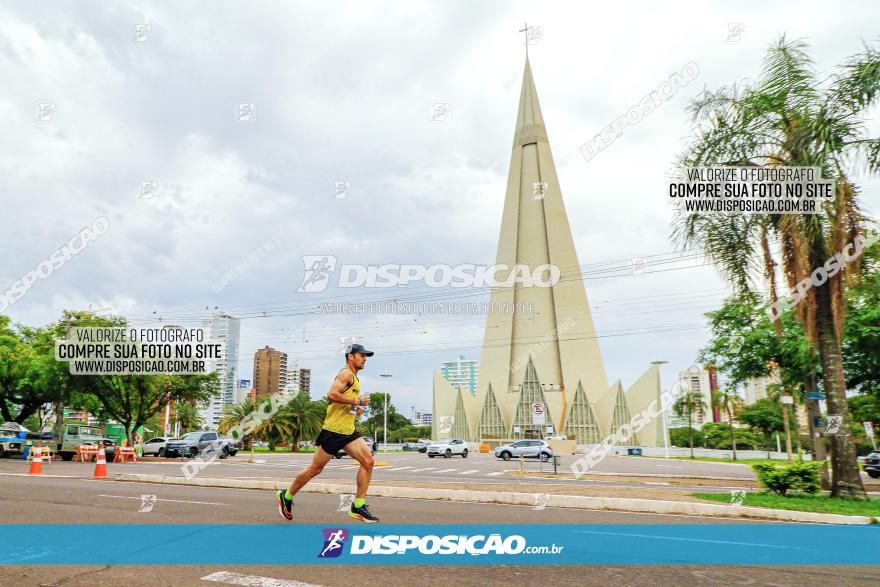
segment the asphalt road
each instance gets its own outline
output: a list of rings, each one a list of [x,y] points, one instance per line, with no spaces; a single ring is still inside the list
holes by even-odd
[[[625,566],[537,566],[517,565],[495,566],[271,566],[239,565],[99,566],[0,566],[0,585],[32,586],[151,585],[252,585],[299,587],[304,585],[349,586],[355,584],[400,586],[423,585],[506,585],[600,585],[611,587],[630,585],[764,585],[774,587],[832,583],[836,585],[876,585],[880,580],[880,567]],[[88,523],[124,524],[198,523],[287,524],[277,515],[271,492],[262,491],[130,483],[82,478],[26,477],[0,476],[0,514],[4,523]],[[670,524],[737,524],[736,520],[705,519],[697,517],[637,514],[548,508],[537,510],[524,506],[439,502],[371,497],[371,509],[386,523],[450,524],[465,521],[469,523]],[[349,523],[345,513],[338,511],[339,495],[301,494],[295,507],[295,523]],[[150,512],[139,512],[145,494],[157,496]],[[266,544],[267,548],[298,548],[295,544]]]

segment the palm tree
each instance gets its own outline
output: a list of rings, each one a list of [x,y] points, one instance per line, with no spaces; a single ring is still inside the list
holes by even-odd
[[[188,402],[183,401],[181,402],[176,402],[174,406],[174,413],[173,422],[180,425],[180,432],[181,436],[187,432],[199,430],[204,427],[204,421],[200,415],[195,405]]]
[[[251,432],[252,437],[262,439],[268,442],[270,450],[274,451],[278,440],[291,436],[292,432],[289,423],[279,416],[278,411],[269,417],[262,419],[258,419]],[[272,409],[272,405],[271,399],[266,399],[257,404],[254,411],[264,414],[269,414]]]
[[[218,431],[223,434],[227,433],[232,429],[237,428],[252,417],[257,405],[254,401],[248,398],[243,402],[239,404],[229,404],[224,406],[221,418],[218,425]],[[253,439],[253,434],[244,434],[242,440],[245,444],[246,449],[251,450]],[[233,430],[233,435],[238,441],[237,430]]]
[[[688,421],[688,433],[691,459],[694,459],[693,444],[693,431],[692,422],[694,412],[705,413],[707,407],[700,392],[688,391],[677,399],[672,408],[678,416],[687,415]]]
[[[721,408],[726,413],[730,427],[732,439],[732,460],[737,461],[736,444],[736,430],[734,426],[734,415],[738,409],[742,404],[742,400],[734,388],[727,388],[719,390],[712,391],[712,400],[713,404]]]
[[[754,85],[707,91],[691,104],[690,111],[698,127],[693,141],[679,160],[683,166],[810,166],[820,168],[824,178],[837,181],[833,201],[821,204],[819,214],[737,215],[678,215],[672,236],[687,247],[699,248],[717,265],[740,294],[753,295],[753,268],[762,266],[770,285],[771,302],[776,303],[776,271],[779,264],[771,250],[771,240],[779,241],[782,273],[791,289],[846,246],[863,238],[868,220],[859,210],[855,187],[847,178],[855,163],[875,175],[880,169],[880,139],[866,137],[865,112],[880,98],[880,52],[868,46],[827,80],[817,80],[804,42],[788,42],[784,36],[767,52],[761,77]],[[860,476],[848,416],[841,348],[841,330],[846,310],[846,288],[860,276],[857,258],[823,284],[807,290],[805,297],[795,308],[796,317],[804,324],[807,337],[819,353],[829,414],[844,417],[840,433],[831,437],[833,477],[832,496],[858,500],[867,499]]]
[[[283,421],[289,431],[288,436],[291,440],[291,449],[298,452],[300,440],[304,438],[316,437],[320,431],[326,410],[326,403],[319,401],[311,401],[305,394],[301,393],[280,409],[276,417]]]

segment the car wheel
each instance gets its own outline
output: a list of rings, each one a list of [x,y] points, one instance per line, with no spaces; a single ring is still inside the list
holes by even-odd
[[[163,457],[165,453],[165,451],[164,447],[160,447],[158,450],[157,455],[159,457]]]
[[[433,459],[435,455],[433,455],[429,454],[428,457]]]
[[[872,470],[870,471],[866,471],[871,478],[880,478],[880,471],[876,471]]]
[[[444,458],[450,458],[452,454],[451,451],[451,449],[446,449],[445,453],[444,454]]]
[[[506,451],[501,454],[501,458],[505,461],[509,461],[511,458],[511,453],[507,451]]]
[[[0,446],[0,458],[5,458],[7,453],[4,447]]]
[[[229,455],[234,457],[237,453],[238,451],[236,450],[234,450],[229,452]]]
[[[223,447],[219,456],[220,459],[225,459],[229,456],[229,452],[227,448]]]
[[[60,454],[63,461],[72,461],[73,457],[74,457],[74,453],[64,452]]]
[[[189,449],[188,454],[189,458],[194,458],[196,457],[199,451],[196,447],[193,447]]]
[[[467,458],[468,454],[468,449],[464,449],[462,456],[463,458]]]
[[[543,453],[543,451],[540,455],[540,460],[543,462],[547,462],[549,459],[549,454],[547,453]]]

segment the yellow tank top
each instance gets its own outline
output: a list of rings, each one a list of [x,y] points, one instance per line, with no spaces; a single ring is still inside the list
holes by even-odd
[[[358,406],[350,404],[346,404],[334,402],[330,402],[327,408],[327,412],[322,427],[326,430],[340,434],[349,435],[355,432],[356,411]],[[360,387],[358,378],[353,373],[354,379],[353,384],[342,395],[354,398],[360,398]]]

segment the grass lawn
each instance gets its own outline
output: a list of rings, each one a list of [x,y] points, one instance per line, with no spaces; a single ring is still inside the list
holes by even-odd
[[[818,495],[796,494],[788,496],[755,492],[748,492],[742,505],[780,509],[849,515],[880,516],[880,499],[875,498],[865,502],[855,502]],[[692,493],[691,495],[698,498],[728,503],[730,502],[730,495],[726,493]]]
[[[683,460],[709,462],[731,463],[738,464],[751,465],[759,463],[766,463],[774,465],[784,465],[788,464],[788,460],[762,459],[748,459],[738,458],[735,462],[731,459],[722,458],[700,457],[695,457],[692,459],[689,457],[670,457],[671,460]],[[797,458],[793,456],[792,463],[796,462]],[[829,460],[828,465],[830,470],[830,462]]]

